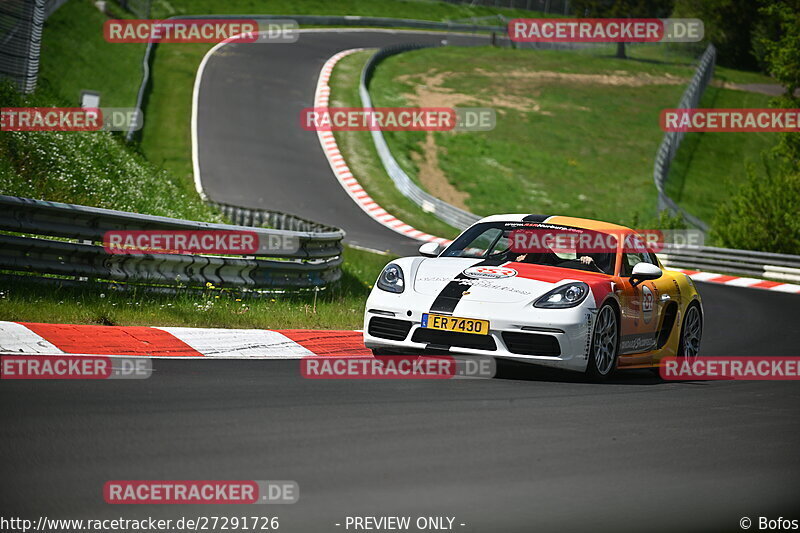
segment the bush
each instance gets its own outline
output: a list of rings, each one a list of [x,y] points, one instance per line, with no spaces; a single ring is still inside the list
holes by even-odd
[[[748,181],[729,199],[718,207],[713,226],[712,238],[715,244],[723,247],[791,254],[800,254],[800,173],[795,169],[786,169],[776,172],[768,168],[763,175],[750,171]]]
[[[93,206],[149,214],[210,221],[221,221],[214,210],[204,204],[195,193],[168,173],[155,167],[126,146],[120,137],[109,132],[1,132],[0,140],[0,194]],[[46,95],[22,96],[16,93],[10,84],[0,86],[0,103],[4,107],[57,106],[61,104]]]

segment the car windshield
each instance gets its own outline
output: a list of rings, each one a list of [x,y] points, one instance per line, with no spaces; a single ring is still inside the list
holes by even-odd
[[[459,257],[518,262],[613,274],[614,270],[617,246],[617,239],[615,235],[584,229],[543,223],[523,222],[486,222],[471,227],[461,235],[442,253],[441,257]]]

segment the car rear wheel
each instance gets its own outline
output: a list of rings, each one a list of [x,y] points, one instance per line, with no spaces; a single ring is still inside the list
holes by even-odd
[[[687,309],[685,314],[681,331],[681,336],[678,354],[681,357],[692,359],[697,357],[699,351],[702,334],[702,317],[699,308],[696,304],[692,304]]]
[[[619,340],[619,329],[617,315],[612,305],[607,304],[601,307],[598,313],[591,341],[591,351],[586,372],[592,378],[598,380],[605,380],[613,373],[617,364]]]

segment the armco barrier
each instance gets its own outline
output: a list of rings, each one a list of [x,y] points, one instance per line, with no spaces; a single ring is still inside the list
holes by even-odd
[[[666,246],[663,252],[657,254],[662,263],[670,267],[683,268],[702,271],[719,272],[749,276],[794,283],[800,282],[800,256],[755,251],[730,249],[711,247],[688,247]]]
[[[285,288],[297,289],[323,286],[341,277],[343,230],[316,224],[314,231],[291,231],[245,225],[238,226],[198,222],[0,195],[0,230],[22,234],[18,235],[0,234],[0,269],[17,273],[71,276],[147,285],[197,287],[211,282],[214,286],[258,289]],[[269,257],[255,256],[238,257],[182,254],[109,254],[102,245],[103,237],[109,230],[244,230],[254,232],[261,237],[290,236],[300,243],[296,250],[271,253]],[[251,211],[245,217],[258,218],[258,214]]]
[[[421,208],[454,227],[460,229],[464,229],[479,220],[481,217],[452,205],[428,193],[419,187],[404,171],[393,156],[381,130],[372,130],[371,135],[378,155],[385,170],[399,191]],[[372,101],[368,90],[369,82],[376,66],[386,57],[408,51],[432,47],[428,45],[410,44],[387,47],[379,50],[366,62],[363,68],[359,88],[359,93],[363,107],[372,107]],[[531,43],[537,47],[561,50],[595,46],[595,43]],[[508,46],[515,44],[506,38],[498,38],[495,44]]]
[[[674,213],[680,213],[687,221],[706,232],[709,225],[682,208],[671,198],[665,193],[665,185],[668,181],[671,164],[684,137],[685,132],[666,132],[657,153],[654,166],[654,182],[658,192],[658,210],[668,210]],[[716,57],[716,50],[713,44],[709,44],[701,57],[695,73],[678,105],[679,109],[689,109],[697,107],[704,92],[713,75]]]
[[[372,130],[371,135],[379,157],[387,173],[400,192],[426,211],[431,213],[452,226],[459,229],[464,229],[478,221],[481,217],[447,203],[423,190],[404,172],[391,153],[381,130]],[[363,108],[369,108],[373,107],[368,90],[368,85],[375,67],[380,61],[389,56],[410,50],[426,48],[429,46],[411,44],[384,48],[375,53],[367,62],[363,68],[359,88],[359,92]]]

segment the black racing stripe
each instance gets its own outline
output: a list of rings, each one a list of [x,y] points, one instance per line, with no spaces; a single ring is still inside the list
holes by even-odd
[[[457,305],[463,297],[463,292],[467,290],[467,286],[460,284],[460,280],[471,279],[462,272],[444,287],[431,305],[430,312],[440,314],[452,315]],[[495,259],[487,259],[468,268],[483,266],[499,266],[508,262],[507,260]]]
[[[547,219],[550,218],[550,215],[545,215],[531,214],[531,215],[524,216],[523,221],[530,222],[546,222]]]

